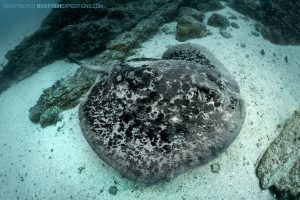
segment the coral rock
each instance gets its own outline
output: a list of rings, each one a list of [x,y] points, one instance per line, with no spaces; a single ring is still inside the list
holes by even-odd
[[[223,28],[224,29],[231,25],[230,24],[229,20],[224,16],[216,13],[213,13],[208,20],[207,25],[215,27]]]
[[[271,144],[265,152],[259,162],[256,169],[256,174],[259,179],[261,188],[264,189],[270,189],[280,199],[300,199],[300,149],[299,151],[300,143],[300,110],[296,111],[291,119],[287,121],[285,125],[279,135]]]
[[[202,22],[204,20],[205,16],[205,14],[204,13],[197,10],[193,8],[185,7],[183,7],[179,9],[179,17],[186,16],[190,16],[194,18],[200,22]]]
[[[199,38],[203,37],[207,35],[206,25],[198,21],[194,18],[190,16],[182,16],[176,21],[178,21],[176,29],[177,29],[176,35],[176,39],[179,41],[183,42],[187,40],[195,38]]]

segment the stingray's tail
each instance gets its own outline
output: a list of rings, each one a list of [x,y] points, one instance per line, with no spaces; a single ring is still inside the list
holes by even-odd
[[[105,70],[101,69],[101,67],[97,65],[92,65],[81,62],[78,60],[69,55],[66,55],[66,56],[70,62],[74,63],[84,68],[91,70],[96,71],[100,73],[106,74],[108,73],[107,70]]]

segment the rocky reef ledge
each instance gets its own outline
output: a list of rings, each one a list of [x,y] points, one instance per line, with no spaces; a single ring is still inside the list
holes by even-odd
[[[128,42],[127,35],[131,38],[130,45],[131,48],[146,39],[159,28],[158,27],[174,18],[181,0],[172,1],[168,0],[155,1],[155,0],[146,1],[142,0],[126,1],[76,0],[63,0],[59,3],[85,3],[89,4],[96,3],[103,4],[103,8],[93,9],[53,9],[51,13],[44,19],[39,29],[30,36],[26,38],[18,45],[14,49],[9,51],[6,55],[8,62],[0,73],[0,93],[7,89],[13,84],[33,74],[42,67],[59,59],[65,58],[68,54],[79,59],[93,56],[106,50],[108,46],[116,50],[125,51],[129,51],[122,45],[112,44],[112,40],[122,37],[123,42]],[[132,33],[136,33],[134,38]],[[140,30],[136,30],[138,26]],[[138,35],[136,31],[140,31]]]
[[[264,38],[276,44],[287,45],[300,45],[300,1],[290,0],[264,0],[260,1],[252,0],[232,0],[229,5],[234,9],[241,13],[250,17],[258,21],[257,31],[261,32]]]

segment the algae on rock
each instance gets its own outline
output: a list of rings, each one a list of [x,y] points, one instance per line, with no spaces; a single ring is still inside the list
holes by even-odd
[[[46,127],[50,125],[55,124],[62,119],[61,115],[60,115],[62,111],[59,107],[55,106],[48,108],[40,117],[40,119],[39,121],[42,127]]]
[[[51,120],[46,118],[50,117],[52,119],[58,119],[58,116],[63,110],[75,107],[79,103],[79,99],[82,95],[88,91],[90,87],[94,84],[97,74],[96,72],[82,68],[80,68],[76,71],[75,75],[69,78],[57,81],[56,83],[49,88],[45,89],[37,102],[35,106],[31,107],[29,111],[29,117],[32,122],[36,123],[40,123],[44,127],[54,124],[58,121],[56,120]],[[55,109],[54,108],[60,108],[60,113]],[[51,110],[51,115],[47,114]],[[53,108],[55,112],[52,112]]]
[[[259,179],[261,188],[264,189],[269,189],[280,199],[300,199],[300,132],[300,110],[294,112],[294,115],[286,123],[278,137],[273,141],[264,154],[260,160],[256,169],[256,174]]]

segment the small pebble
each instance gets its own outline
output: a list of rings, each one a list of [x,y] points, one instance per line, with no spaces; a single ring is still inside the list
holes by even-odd
[[[219,173],[220,169],[221,169],[219,164],[218,163],[214,163],[210,165],[211,167],[211,171],[214,173]]]
[[[78,168],[78,172],[80,175],[85,168],[85,166],[82,166]]]
[[[230,38],[233,36],[231,34],[224,29],[219,29],[219,33],[225,38]]]
[[[252,32],[251,30],[252,35],[253,35],[257,37],[259,37],[259,33],[258,32],[253,30]]]
[[[115,186],[112,186],[109,188],[109,192],[110,194],[115,196],[117,194],[118,190],[119,189]]]
[[[288,63],[288,58],[289,57],[285,56],[285,62]]]
[[[281,125],[279,124],[277,124],[276,128],[279,129],[281,128]]]
[[[234,28],[238,29],[239,27],[239,25],[235,22],[231,22],[231,26]]]
[[[265,56],[263,55],[265,55],[265,51],[263,49],[260,51],[261,55]]]

